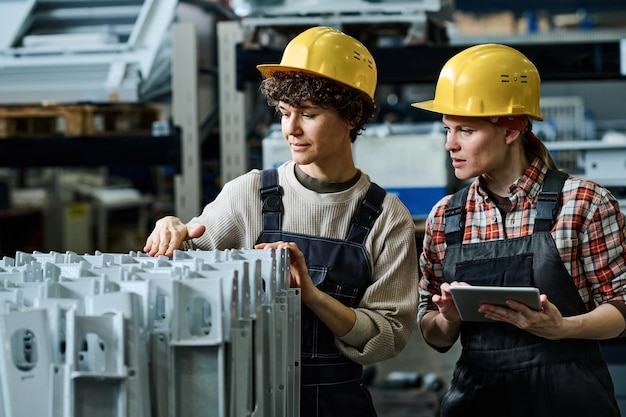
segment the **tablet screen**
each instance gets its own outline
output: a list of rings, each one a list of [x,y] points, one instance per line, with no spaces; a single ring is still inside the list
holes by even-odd
[[[534,287],[509,287],[487,286],[451,286],[451,293],[462,320],[467,321],[492,321],[485,318],[483,314],[478,312],[478,308],[482,303],[498,305],[507,307],[505,301],[509,299],[524,303],[532,309],[539,310],[541,306],[538,289]]]

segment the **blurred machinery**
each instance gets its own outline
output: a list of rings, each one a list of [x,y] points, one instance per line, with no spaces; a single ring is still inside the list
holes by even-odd
[[[0,11],[0,103],[79,102],[83,101],[102,102],[115,101],[134,102],[142,100],[142,89],[156,81],[163,60],[162,52],[169,43],[169,27],[174,17],[178,0],[145,1],[141,0],[96,2],[80,0],[61,2],[42,0],[28,0],[16,2],[1,2]]]

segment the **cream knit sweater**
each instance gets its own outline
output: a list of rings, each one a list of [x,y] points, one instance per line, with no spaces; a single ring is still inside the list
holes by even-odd
[[[345,355],[359,363],[366,365],[388,359],[396,355],[406,346],[415,323],[418,303],[418,270],[414,223],[407,209],[395,195],[387,194],[384,200],[381,213],[365,243],[372,265],[372,282],[355,312],[357,319],[353,328],[347,335],[336,339],[337,346]],[[203,224],[206,228],[204,235],[187,243],[184,249],[217,250],[253,247],[262,230],[261,201],[259,193],[260,185],[260,170],[253,170],[225,184],[214,201],[207,205],[200,215],[190,220],[189,224]],[[283,200],[284,211],[282,225],[284,231],[340,239],[345,239],[354,212],[370,186],[370,178],[364,173],[356,184],[346,191],[320,194],[303,187],[295,177],[293,161],[288,161],[278,168],[279,182],[284,191]]]

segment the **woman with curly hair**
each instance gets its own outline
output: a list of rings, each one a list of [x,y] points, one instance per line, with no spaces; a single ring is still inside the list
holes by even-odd
[[[320,417],[337,415],[361,417],[377,416],[362,377],[363,366],[390,358],[398,354],[408,342],[417,312],[418,273],[414,223],[408,210],[395,195],[388,194],[354,165],[351,145],[376,113],[374,96],[377,80],[376,65],[369,51],[357,40],[335,29],[314,26],[294,38],[285,49],[280,64],[264,64],[257,67],[264,77],[260,90],[279,115],[283,135],[291,151],[291,159],[276,169],[253,170],[227,183],[215,200],[206,206],[201,214],[185,224],[173,216],[158,220],[143,249],[152,256],[171,256],[177,248],[190,248],[208,250],[235,248],[288,248],[290,255],[290,285],[300,289],[302,308],[300,415]]]

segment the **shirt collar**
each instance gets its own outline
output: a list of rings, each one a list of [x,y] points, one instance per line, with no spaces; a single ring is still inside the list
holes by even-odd
[[[521,192],[528,198],[532,200],[536,198],[542,187],[544,177],[548,170],[548,166],[544,164],[540,158],[535,158],[533,161],[525,171],[509,188],[509,194],[514,195]],[[477,193],[484,198],[488,197],[488,194],[483,184],[481,177],[477,178]]]
[[[545,176],[548,170],[547,165],[539,158],[535,158],[531,164],[520,178],[516,181],[515,185],[524,192],[524,194],[533,201],[541,190]]]

